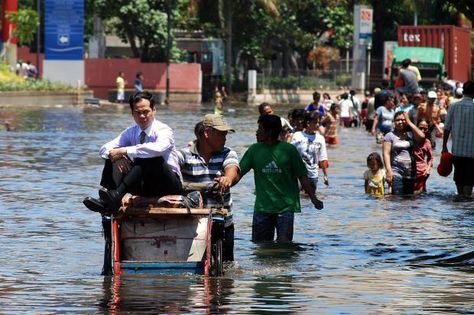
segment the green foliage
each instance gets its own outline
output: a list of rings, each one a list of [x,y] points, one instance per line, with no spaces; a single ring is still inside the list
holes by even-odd
[[[38,26],[39,26],[39,20],[37,12],[31,9],[20,9],[16,12],[7,12],[6,16],[9,21],[16,24],[16,30],[14,31],[14,35],[17,39],[20,44],[30,44],[34,40]]]
[[[335,87],[333,80],[328,79],[309,75],[305,76],[294,76],[290,75],[285,77],[277,76],[266,76],[263,78],[259,77],[258,81],[258,89],[266,88],[273,89],[309,89],[311,90],[317,87],[321,86],[333,88]]]
[[[0,91],[71,91],[76,90],[71,87],[57,82],[52,82],[48,80],[25,80],[21,82],[13,81],[0,81]]]
[[[340,74],[336,76],[335,81],[336,85],[339,86],[351,86],[352,77],[351,74]]]
[[[61,83],[56,82],[52,82],[48,80],[38,80],[24,79],[18,76],[10,70],[9,66],[4,64],[0,64],[0,91],[70,91],[77,90],[72,87]]]
[[[176,4],[180,4],[183,1],[171,1],[159,0],[155,1],[141,0],[128,1],[126,0],[87,0],[88,13],[93,10],[104,20],[108,21],[108,32],[116,34],[124,42],[130,44],[134,57],[139,58],[143,61],[155,61],[162,62],[166,61],[167,29],[167,2],[170,6],[170,15],[173,22],[175,18],[179,19],[179,13],[176,8]],[[178,62],[182,57],[182,53],[177,49],[171,34],[171,39],[173,42],[170,59]]]

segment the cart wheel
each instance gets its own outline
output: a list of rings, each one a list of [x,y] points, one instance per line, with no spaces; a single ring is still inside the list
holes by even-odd
[[[213,247],[212,260],[211,267],[212,265],[212,275],[215,276],[222,276],[224,275],[223,264],[223,244],[222,239],[217,239],[216,242]]]

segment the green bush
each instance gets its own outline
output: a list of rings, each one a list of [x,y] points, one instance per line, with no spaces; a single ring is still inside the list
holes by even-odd
[[[0,82],[0,91],[70,91],[75,90],[70,86],[56,82],[52,82],[48,80],[26,80],[22,82],[6,81]]]
[[[66,92],[75,90],[74,88],[65,84],[57,82],[52,82],[48,80],[44,80],[38,79],[39,80],[25,79],[21,78],[14,73],[10,71],[9,66],[4,64],[0,64],[0,91],[64,91]]]
[[[337,86],[351,86],[352,77],[351,74],[340,74],[336,76],[335,81]]]
[[[279,89],[308,89],[310,90],[319,88],[320,86],[329,87],[335,87],[334,81],[330,79],[313,76],[289,76],[285,77],[275,76],[259,76],[257,81],[258,89],[261,90],[262,88]]]

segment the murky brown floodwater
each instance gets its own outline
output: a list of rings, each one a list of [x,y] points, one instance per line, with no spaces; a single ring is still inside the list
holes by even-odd
[[[0,128],[0,313],[28,312],[41,314],[74,312],[79,314],[116,312],[121,313],[268,313],[331,314],[342,313],[377,314],[410,313],[470,313],[474,312],[473,258],[449,265],[438,264],[439,260],[474,249],[474,216],[473,203],[453,203],[454,187],[451,178],[443,178],[434,173],[428,183],[428,194],[414,198],[386,198],[379,201],[363,194],[362,174],[365,169],[365,158],[371,151],[379,150],[372,138],[360,129],[346,129],[341,132],[341,146],[330,149],[329,187],[320,186],[320,197],[325,201],[325,210],[318,211],[312,208],[308,200],[303,200],[303,212],[296,217],[294,244],[282,246],[257,246],[250,241],[253,196],[253,176],[249,173],[234,189],[236,228],[236,264],[221,280],[192,275],[127,275],[113,279],[101,276],[103,245],[99,215],[87,210],[81,203],[84,196],[97,193],[102,163],[98,155],[98,148],[132,122],[128,110],[93,108],[54,107],[39,109],[0,109],[0,121],[11,120],[17,131],[8,132]],[[193,137],[193,125],[212,108],[182,104],[159,109],[158,118],[174,128],[178,146],[185,146]],[[228,144],[242,156],[247,146],[255,141],[257,109],[243,106],[225,114],[238,133],[228,136]],[[436,166],[439,159],[439,150],[436,154]],[[286,113],[286,108],[276,112]]]

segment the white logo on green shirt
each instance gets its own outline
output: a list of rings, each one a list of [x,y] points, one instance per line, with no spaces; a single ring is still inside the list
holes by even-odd
[[[262,169],[262,173],[282,173],[282,171],[275,162],[276,161],[273,161],[269,163]]]

